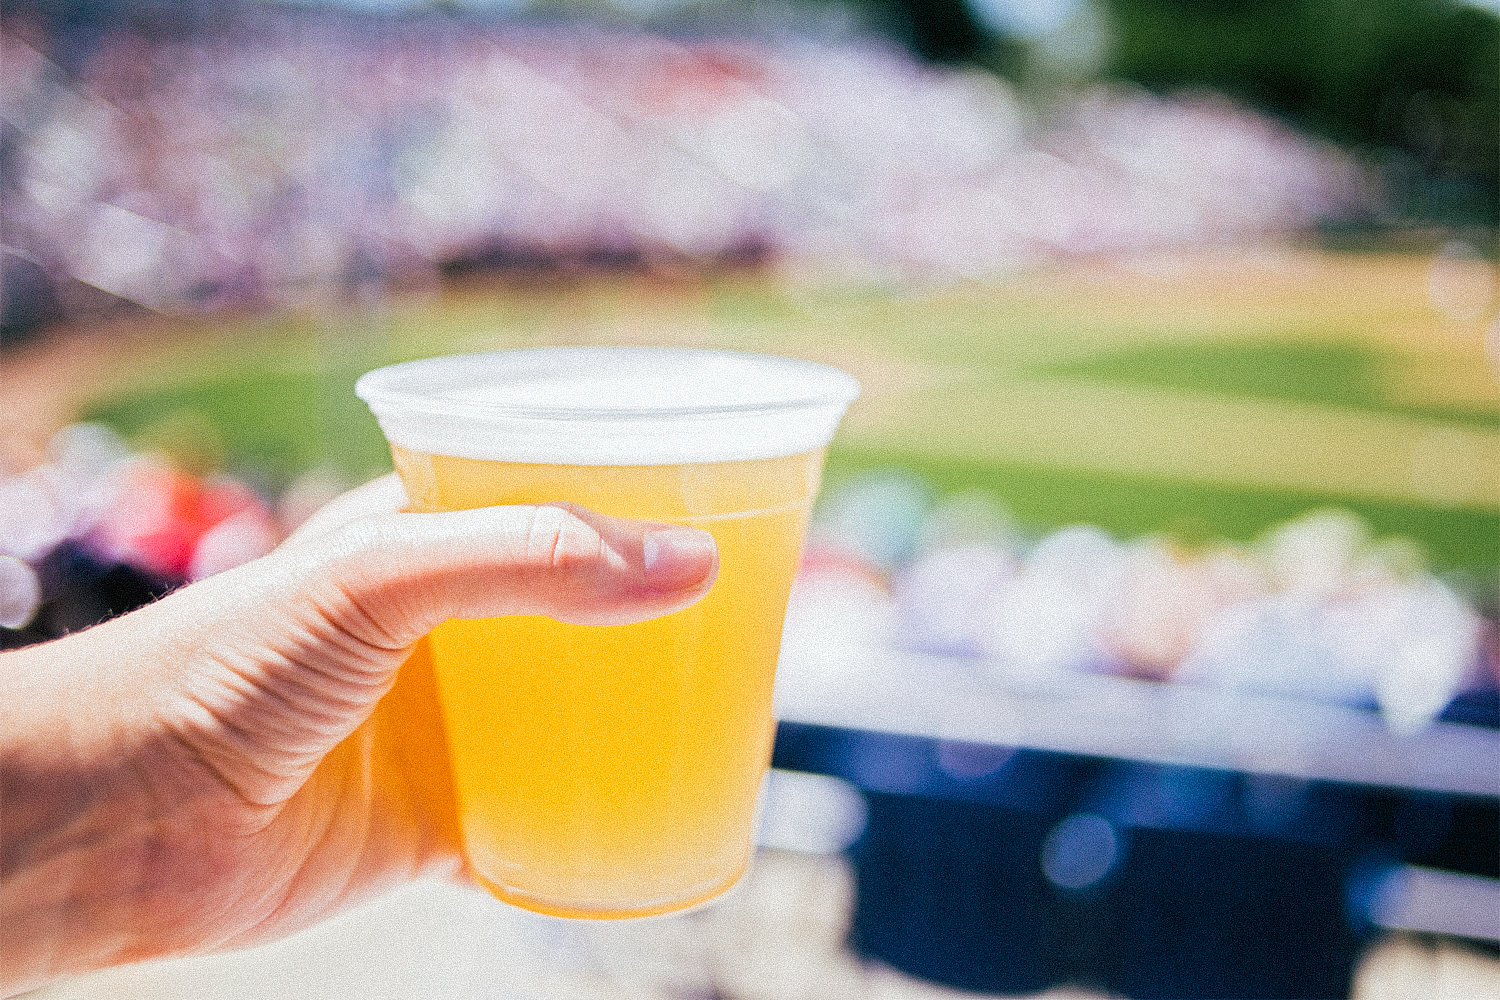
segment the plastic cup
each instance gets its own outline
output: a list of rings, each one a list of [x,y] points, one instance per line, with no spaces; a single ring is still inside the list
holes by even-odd
[[[706,900],[734,884],[749,862],[755,801],[772,749],[771,693],[786,603],[828,442],[859,385],[838,369],[788,358],[703,350],[628,348],[551,348],[437,358],[396,365],[366,374],[355,388],[378,418],[415,511],[444,511],[491,505],[572,501],[605,514],[703,527],[714,535],[720,553],[720,573],[710,593],[690,608],[650,621],[624,626],[579,626],[533,616],[447,621],[428,636],[418,662],[430,663],[446,738],[460,836],[471,868],[499,898],[531,910],[571,917],[628,917],[673,911]]]

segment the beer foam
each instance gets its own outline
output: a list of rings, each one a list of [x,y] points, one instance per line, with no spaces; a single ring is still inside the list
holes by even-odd
[[[712,350],[621,347],[558,347],[438,357],[398,364],[367,373],[356,384],[355,393],[369,405],[389,442],[411,451],[485,460],[572,465],[658,465],[758,459],[804,453],[827,445],[846,407],[860,392],[856,379],[834,367],[785,357]]]

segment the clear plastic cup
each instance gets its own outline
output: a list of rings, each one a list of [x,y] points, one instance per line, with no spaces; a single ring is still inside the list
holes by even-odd
[[[673,911],[707,899],[733,885],[750,860],[754,804],[772,749],[771,691],[787,597],[829,440],[859,385],[836,368],[780,357],[688,349],[552,348],[427,359],[371,371],[355,387],[383,427],[414,511],[443,511],[490,505],[571,501],[610,515],[700,526],[716,536],[720,573],[710,593],[692,607],[651,621],[621,626],[579,626],[531,616],[450,621],[436,628],[405,670],[431,669],[443,722],[461,837],[471,868],[499,898],[533,910],[574,917],[625,917]]]

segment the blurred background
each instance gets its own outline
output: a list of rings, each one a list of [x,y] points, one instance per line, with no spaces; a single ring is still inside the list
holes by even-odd
[[[980,994],[1109,997],[1500,997],[1500,246],[1500,4],[1454,0],[496,0],[237,2],[7,0],[0,26],[0,647],[16,647],[73,631],[265,552],[325,500],[390,466],[380,434],[351,386],[370,367],[436,353],[546,344],[684,344],[787,353],[841,365],[866,386],[835,444],[788,621],[776,696],[781,724],[753,874],[724,902],[678,917],[607,927],[550,922],[455,889],[420,885],[287,942],[235,955],[119,970],[44,991],[48,997],[950,997]]]

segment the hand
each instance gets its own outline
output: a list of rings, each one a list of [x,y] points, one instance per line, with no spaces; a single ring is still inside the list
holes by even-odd
[[[398,727],[375,710],[420,638],[446,618],[538,613],[573,623],[612,624],[643,620],[687,607],[709,590],[718,569],[713,538],[701,530],[621,521],[572,506],[499,507],[440,514],[399,513],[406,496],[391,476],[335,500],[270,556],[187,587],[146,608],[67,638],[0,656],[0,996],[30,989],[54,977],[131,961],[237,947],[292,932],[418,873],[461,871],[454,821],[439,767],[423,763],[442,739],[429,703],[418,696]],[[427,684],[414,661],[401,683]]]

